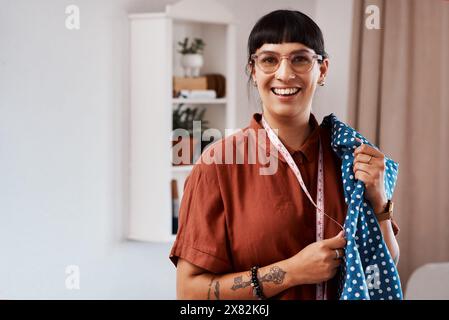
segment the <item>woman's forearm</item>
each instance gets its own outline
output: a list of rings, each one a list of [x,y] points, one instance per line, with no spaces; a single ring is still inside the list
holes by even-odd
[[[178,299],[185,299],[220,300],[237,299],[254,300],[258,298],[253,293],[253,288],[251,285],[251,273],[249,270],[244,272],[224,274],[203,273],[198,275],[193,275],[186,286],[178,291]],[[262,288],[264,296],[268,298],[276,295],[292,286],[297,285],[298,279],[294,279],[291,271],[292,265],[288,259],[278,262],[258,269],[258,274],[259,282]]]
[[[342,231],[337,236],[310,244],[290,258],[259,268],[258,273],[258,281],[266,298],[270,298],[291,287],[306,284],[313,284],[327,281],[335,276],[342,261],[335,256],[343,256],[346,242]],[[249,300],[259,298],[254,296],[251,284],[251,271],[223,274],[214,274],[183,259],[179,259],[177,267],[177,299],[244,299]]]
[[[379,222],[380,228],[385,242],[395,264],[397,264],[399,259],[399,246],[394,233],[391,220],[387,219]],[[386,197],[379,202],[373,203],[374,212],[379,213],[384,211],[387,205]]]
[[[400,250],[399,252],[399,246],[395,236],[391,222],[391,220],[385,220],[379,222],[380,227],[384,240],[395,263],[396,264],[398,263]]]

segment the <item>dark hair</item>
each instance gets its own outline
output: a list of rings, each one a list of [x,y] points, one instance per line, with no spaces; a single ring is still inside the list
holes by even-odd
[[[309,17],[301,12],[292,10],[277,10],[267,14],[259,19],[253,28],[248,39],[248,63],[251,63],[251,55],[266,43],[277,44],[288,42],[299,42],[312,49],[318,54],[322,55],[325,58],[329,57],[325,51],[323,35],[317,24]]]

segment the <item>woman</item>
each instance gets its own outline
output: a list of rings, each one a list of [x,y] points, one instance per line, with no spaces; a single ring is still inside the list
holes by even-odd
[[[213,164],[197,163],[187,180],[180,212],[180,230],[169,257],[177,267],[177,295],[179,299],[337,299],[339,282],[337,275],[344,256],[346,242],[342,226],[345,220],[347,207],[343,193],[340,160],[332,150],[329,129],[319,125],[311,112],[313,98],[318,85],[324,85],[329,65],[321,30],[310,18],[298,11],[278,10],[265,15],[255,25],[248,39],[248,68],[250,80],[257,89],[262,102],[263,115],[255,114],[249,126],[243,130],[262,130],[267,134],[277,128],[282,151],[274,174],[260,175],[258,164]],[[387,200],[383,184],[384,155],[375,148],[363,144],[355,150],[354,177],[364,182],[366,187],[365,197],[372,205],[375,212],[381,215],[385,210]],[[398,258],[399,252],[391,220],[380,221],[382,233],[392,257]],[[242,143],[245,150],[252,139],[247,136],[243,141],[233,143],[234,150]],[[288,163],[290,157],[299,170],[301,179],[292,169]],[[270,137],[266,152],[271,153],[273,142]],[[321,205],[323,220],[318,220],[320,210],[315,207]],[[304,180],[304,188],[299,188],[298,179]]]

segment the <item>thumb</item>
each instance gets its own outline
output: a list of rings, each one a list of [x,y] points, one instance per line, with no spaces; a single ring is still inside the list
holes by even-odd
[[[344,248],[346,244],[346,240],[344,237],[344,231],[341,231],[337,236],[324,240],[326,246],[330,249],[337,249]]]

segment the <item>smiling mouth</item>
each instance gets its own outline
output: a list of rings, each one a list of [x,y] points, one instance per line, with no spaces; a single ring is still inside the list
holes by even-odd
[[[271,90],[275,95],[280,96],[292,96],[298,94],[301,90],[303,88],[296,87],[292,87],[294,88],[271,88]]]

